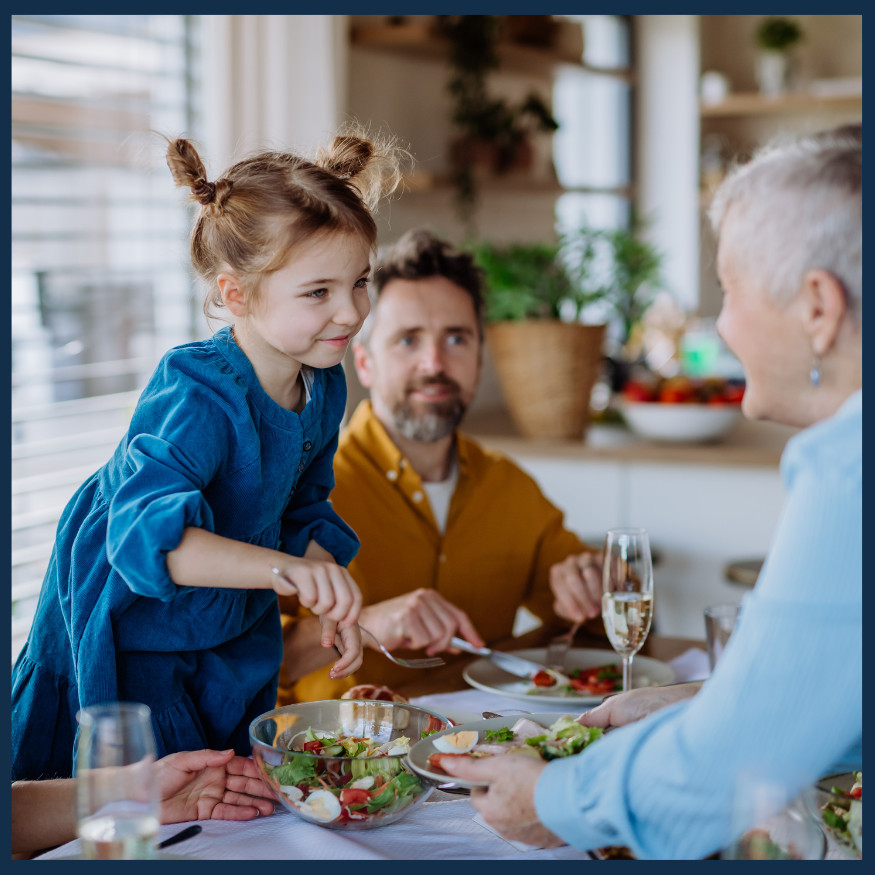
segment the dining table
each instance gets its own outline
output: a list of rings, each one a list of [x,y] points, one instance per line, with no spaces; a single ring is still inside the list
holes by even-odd
[[[378,828],[354,830],[331,829],[308,822],[277,805],[273,814],[246,821],[200,820],[201,832],[158,853],[158,860],[354,860],[358,861],[397,860],[493,860],[528,862],[563,860],[602,860],[602,854],[565,845],[555,848],[534,847],[503,838],[478,815],[466,792],[435,788],[429,797],[400,820]],[[419,677],[410,685],[412,703],[441,713],[454,722],[482,719],[483,712],[509,714],[531,711],[519,699],[466,686],[457,669],[451,672],[441,668],[415,672]],[[668,663],[674,670],[675,682],[703,679],[709,674],[704,641],[651,636],[641,653]],[[77,839],[35,857],[41,860],[81,859],[81,846]],[[162,824],[158,837],[159,842],[176,834],[190,823]],[[573,713],[576,709],[563,705],[538,705],[537,712]]]

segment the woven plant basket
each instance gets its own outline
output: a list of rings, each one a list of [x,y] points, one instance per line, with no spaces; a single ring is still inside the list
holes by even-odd
[[[523,437],[583,440],[589,423],[589,400],[603,356],[602,348],[605,325],[586,325],[549,320],[531,320],[519,322],[502,322],[486,325],[487,337],[496,371],[510,414]]]

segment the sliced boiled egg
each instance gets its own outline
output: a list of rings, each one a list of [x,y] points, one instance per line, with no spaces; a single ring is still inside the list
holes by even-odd
[[[298,802],[303,797],[303,793],[301,789],[294,785],[279,785],[279,791],[285,795],[290,802]]]
[[[438,736],[434,738],[433,743],[435,748],[439,751],[445,753],[466,753],[472,749],[478,740],[478,732],[473,730],[465,730]]]
[[[331,792],[327,790],[317,790],[310,793],[306,800],[300,801],[296,804],[297,810],[306,818],[325,823],[335,820],[341,813],[341,805],[338,798]]]

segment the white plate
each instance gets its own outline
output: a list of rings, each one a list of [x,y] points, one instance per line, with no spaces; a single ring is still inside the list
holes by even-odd
[[[554,705],[567,706],[572,712],[576,707],[598,704],[604,699],[604,694],[552,695],[548,692],[532,692],[540,689],[528,681],[509,674],[487,659],[480,659],[468,666],[463,673],[465,680],[475,688],[528,702],[534,705]],[[669,684],[675,680],[675,672],[669,665],[656,659],[635,655],[632,665],[632,683],[634,687]],[[570,649],[567,654],[565,665],[567,670],[590,668],[605,664],[615,664],[621,669],[621,660],[618,654],[611,650],[585,649]],[[546,658],[546,650],[542,648],[513,651],[514,655],[543,664]]]
[[[438,784],[451,784],[455,786],[469,789],[488,786],[488,782],[468,781],[450,776],[443,772],[434,771],[429,765],[428,759],[431,754],[438,752],[434,745],[434,739],[440,736],[459,731],[472,730],[479,732],[478,741],[483,741],[485,730],[496,730],[511,727],[523,717],[547,727],[551,726],[562,714],[558,713],[524,714],[516,714],[474,721],[434,733],[414,744],[409,753],[407,758],[411,768],[423,777]]]
[[[449,721],[455,726],[476,721],[482,719],[480,713],[471,712],[453,708],[447,708],[429,705],[422,707],[427,707],[431,711],[442,716]]]

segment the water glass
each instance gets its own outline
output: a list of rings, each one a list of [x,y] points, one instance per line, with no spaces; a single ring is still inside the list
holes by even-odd
[[[740,610],[740,606],[735,604],[718,604],[704,608],[706,643],[710,670],[713,671],[735,627]]]
[[[77,832],[81,842],[83,859],[153,859],[157,858],[156,841],[160,820],[160,794],[154,765],[156,756],[150,708],[140,703],[113,703],[82,708],[78,713],[79,733],[75,759]]]
[[[825,835],[812,815],[812,792],[810,787],[792,798],[783,781],[752,774],[748,772],[739,778],[734,796],[733,819],[733,834],[737,837],[722,853],[722,859],[747,860],[817,860],[825,858],[827,848]]]

